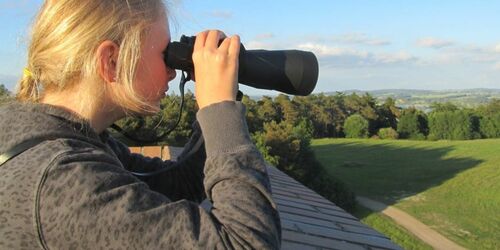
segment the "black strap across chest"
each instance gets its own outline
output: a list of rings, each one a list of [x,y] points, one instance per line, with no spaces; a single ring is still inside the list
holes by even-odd
[[[14,157],[25,151],[30,148],[34,147],[42,142],[47,140],[47,138],[36,138],[21,143],[16,145],[4,153],[0,155],[0,166],[1,166],[8,161]]]

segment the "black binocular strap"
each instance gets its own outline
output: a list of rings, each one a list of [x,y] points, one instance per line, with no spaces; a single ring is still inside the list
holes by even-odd
[[[0,155],[0,166],[1,166],[8,161],[14,157],[30,148],[31,148],[37,145],[42,142],[47,140],[47,138],[34,138],[36,139],[29,140],[21,143],[15,146],[8,150],[4,153]]]

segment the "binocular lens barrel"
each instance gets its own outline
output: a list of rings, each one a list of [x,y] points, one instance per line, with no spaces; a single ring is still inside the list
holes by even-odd
[[[274,51],[262,50],[247,50],[241,45],[239,57],[239,63],[238,82],[254,88],[276,90],[288,94],[305,96],[310,94],[315,88],[318,78],[319,71],[318,62],[316,56],[311,52],[296,50],[278,50]],[[182,36],[180,42],[171,42],[168,46],[164,56],[164,60],[169,67],[189,72],[195,70],[192,61],[192,55],[195,37]]]

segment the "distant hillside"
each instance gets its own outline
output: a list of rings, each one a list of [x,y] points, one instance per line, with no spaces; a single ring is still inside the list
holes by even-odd
[[[354,93],[361,95],[368,93],[376,98],[381,102],[387,98],[390,97],[396,100],[397,105],[404,108],[412,106],[422,110],[427,110],[432,103],[437,102],[441,103],[446,102],[450,102],[462,107],[475,107],[479,105],[487,103],[493,99],[500,99],[500,89],[474,89],[452,90],[423,90],[401,89],[388,89],[384,90],[375,90],[371,91],[351,90],[341,91],[341,93],[348,94]],[[330,92],[325,94],[333,95],[338,92]]]

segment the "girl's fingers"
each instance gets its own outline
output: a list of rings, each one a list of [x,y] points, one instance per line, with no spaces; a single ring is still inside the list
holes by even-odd
[[[218,46],[219,41],[221,38],[221,32],[217,30],[210,30],[206,39],[205,46],[207,48],[212,49],[216,49]]]
[[[239,57],[240,45],[241,45],[240,41],[240,37],[237,35],[233,35],[230,39],[229,47],[228,49],[228,53],[230,56],[234,56]]]
[[[208,31],[204,31],[199,33],[198,33],[195,40],[194,48],[195,52],[197,50],[199,50],[205,46],[206,41],[208,33]]]
[[[227,53],[230,46],[231,40],[230,38],[224,38],[222,42],[219,46],[218,50],[222,52],[226,52]]]
[[[239,36],[234,36],[228,39],[223,32],[215,30],[200,32],[197,36],[193,53],[194,72],[196,80],[195,91],[196,100],[200,109],[214,103],[225,101],[234,101],[237,91],[238,69],[239,65],[238,60],[240,45],[240,41]]]

